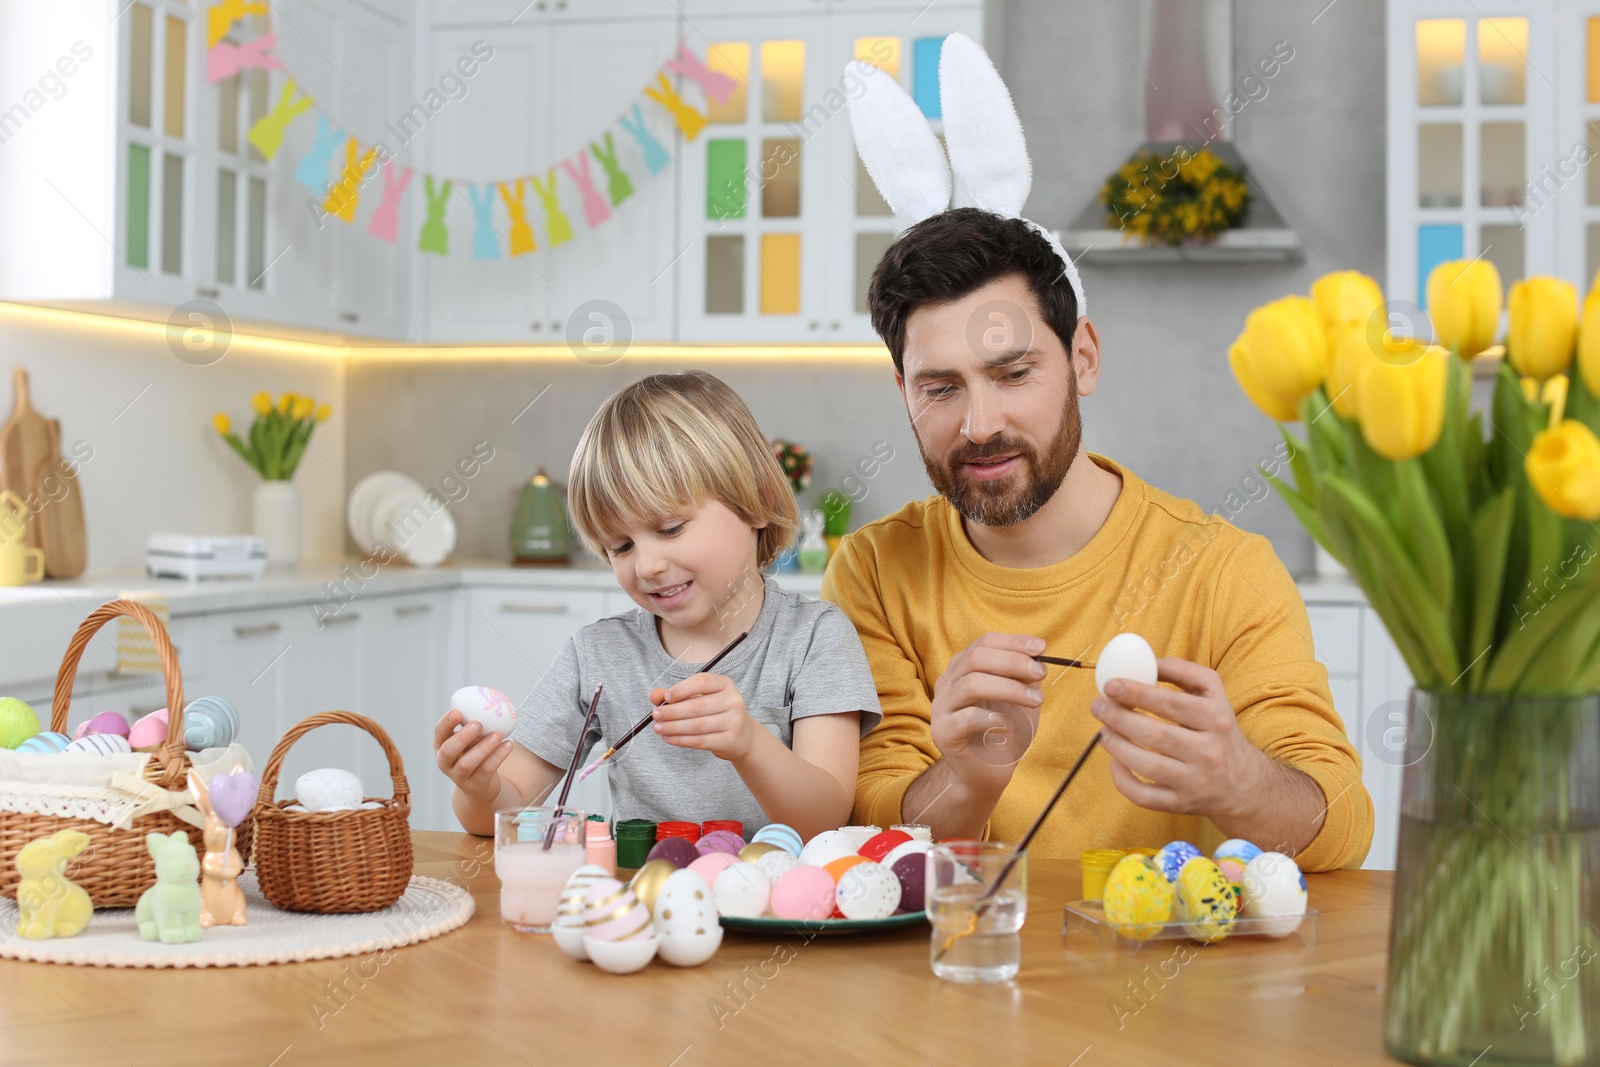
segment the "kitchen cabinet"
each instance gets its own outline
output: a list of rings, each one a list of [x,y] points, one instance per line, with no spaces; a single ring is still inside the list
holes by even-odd
[[[463,684],[458,635],[464,602],[459,592],[449,591],[378,597],[362,606],[362,628],[364,689],[362,712],[382,723],[402,755],[412,796],[414,828],[458,829],[449,805],[450,783],[437,769],[432,747],[432,726],[448,707],[449,695]],[[362,774],[367,788],[383,796],[390,788],[380,752],[372,745],[371,773]]]
[[[971,4],[901,12],[885,5],[849,5],[842,1],[796,10],[761,7],[741,13],[694,16],[694,24],[707,39],[707,63],[747,86],[724,104],[708,106],[709,123],[697,142],[683,146],[680,212],[680,337],[685,340],[866,341],[876,339],[866,312],[865,293],[871,270],[898,232],[900,226],[872,185],[856,155],[846,105],[848,95],[861,90],[845,77],[846,62],[860,57],[902,82],[938,128],[937,67],[940,41],[954,30],[982,40],[982,6]]]
[[[1506,286],[1529,275],[1559,275],[1585,291],[1600,262],[1600,186],[1584,178],[1584,167],[1600,140],[1584,123],[1600,113],[1593,69],[1600,60],[1600,32],[1588,28],[1600,10],[1593,0],[1508,0],[1483,10],[1468,0],[1397,0],[1387,6],[1387,287],[1389,298],[1426,307],[1426,277],[1440,261],[1481,257],[1495,264]],[[1428,332],[1425,321],[1411,329]]]

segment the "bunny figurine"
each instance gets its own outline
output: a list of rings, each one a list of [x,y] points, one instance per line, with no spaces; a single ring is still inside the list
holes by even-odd
[[[66,878],[65,869],[67,862],[82,853],[90,844],[90,837],[81,831],[61,830],[49,837],[35,840],[24,846],[17,855],[15,864],[22,877],[17,892],[20,916],[17,932],[23,938],[34,940],[75,936],[86,927],[92,915],[93,907],[88,892]]]
[[[168,835],[150,832],[145,836],[147,848],[154,860],[157,882],[142,894],[137,903],[135,915],[141,936],[145,940],[173,944],[197,941],[201,936],[202,895],[199,883],[200,865],[195,849],[184,832],[176,831]]]
[[[200,927],[207,928],[216,925],[247,925],[246,901],[237,879],[244,869],[241,858],[233,843],[232,830],[216,812],[208,788],[192,770],[187,781],[198,805],[206,820],[203,835],[206,849],[202,867],[202,905],[199,918]]]

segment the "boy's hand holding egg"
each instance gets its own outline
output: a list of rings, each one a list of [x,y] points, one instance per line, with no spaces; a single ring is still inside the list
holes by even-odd
[[[468,686],[457,691],[452,697],[451,708],[435,725],[433,742],[437,765],[467,798],[480,804],[492,804],[499,798],[501,785],[497,772],[510,753],[512,744],[508,736],[516,715],[514,706],[506,695],[488,687]]]
[[[1262,764],[1272,762],[1240,732],[1236,715],[1217,671],[1182,659],[1156,659],[1143,638],[1126,632],[1110,640],[1098,659],[1095,679],[1102,695],[1091,703],[1091,713],[1103,724],[1102,743],[1112,757],[1111,774],[1118,791],[1143,808],[1183,814],[1204,814],[1214,819],[1244,810],[1244,802],[1254,795]],[[1158,687],[1157,680],[1174,683],[1179,689]]]
[[[665,742],[681,747],[703,749],[724,760],[736,761],[748,755],[759,728],[750,714],[742,696],[732,680],[724,675],[702,673],[691,676],[668,689],[651,689],[650,700],[655,705],[653,729]]]

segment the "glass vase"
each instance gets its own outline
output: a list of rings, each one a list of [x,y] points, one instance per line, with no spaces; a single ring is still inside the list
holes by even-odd
[[[1517,1064],[1600,1065],[1600,727],[1600,696],[1503,696],[1413,690],[1409,704],[1385,1011],[1385,1043],[1390,1054],[1411,1064]]]

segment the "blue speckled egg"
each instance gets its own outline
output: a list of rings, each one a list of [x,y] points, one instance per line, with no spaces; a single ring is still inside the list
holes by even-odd
[[[1159,850],[1154,858],[1155,865],[1164,875],[1168,881],[1175,884],[1183,867],[1189,860],[1203,855],[1196,846],[1186,841],[1179,840],[1168,843]]]

